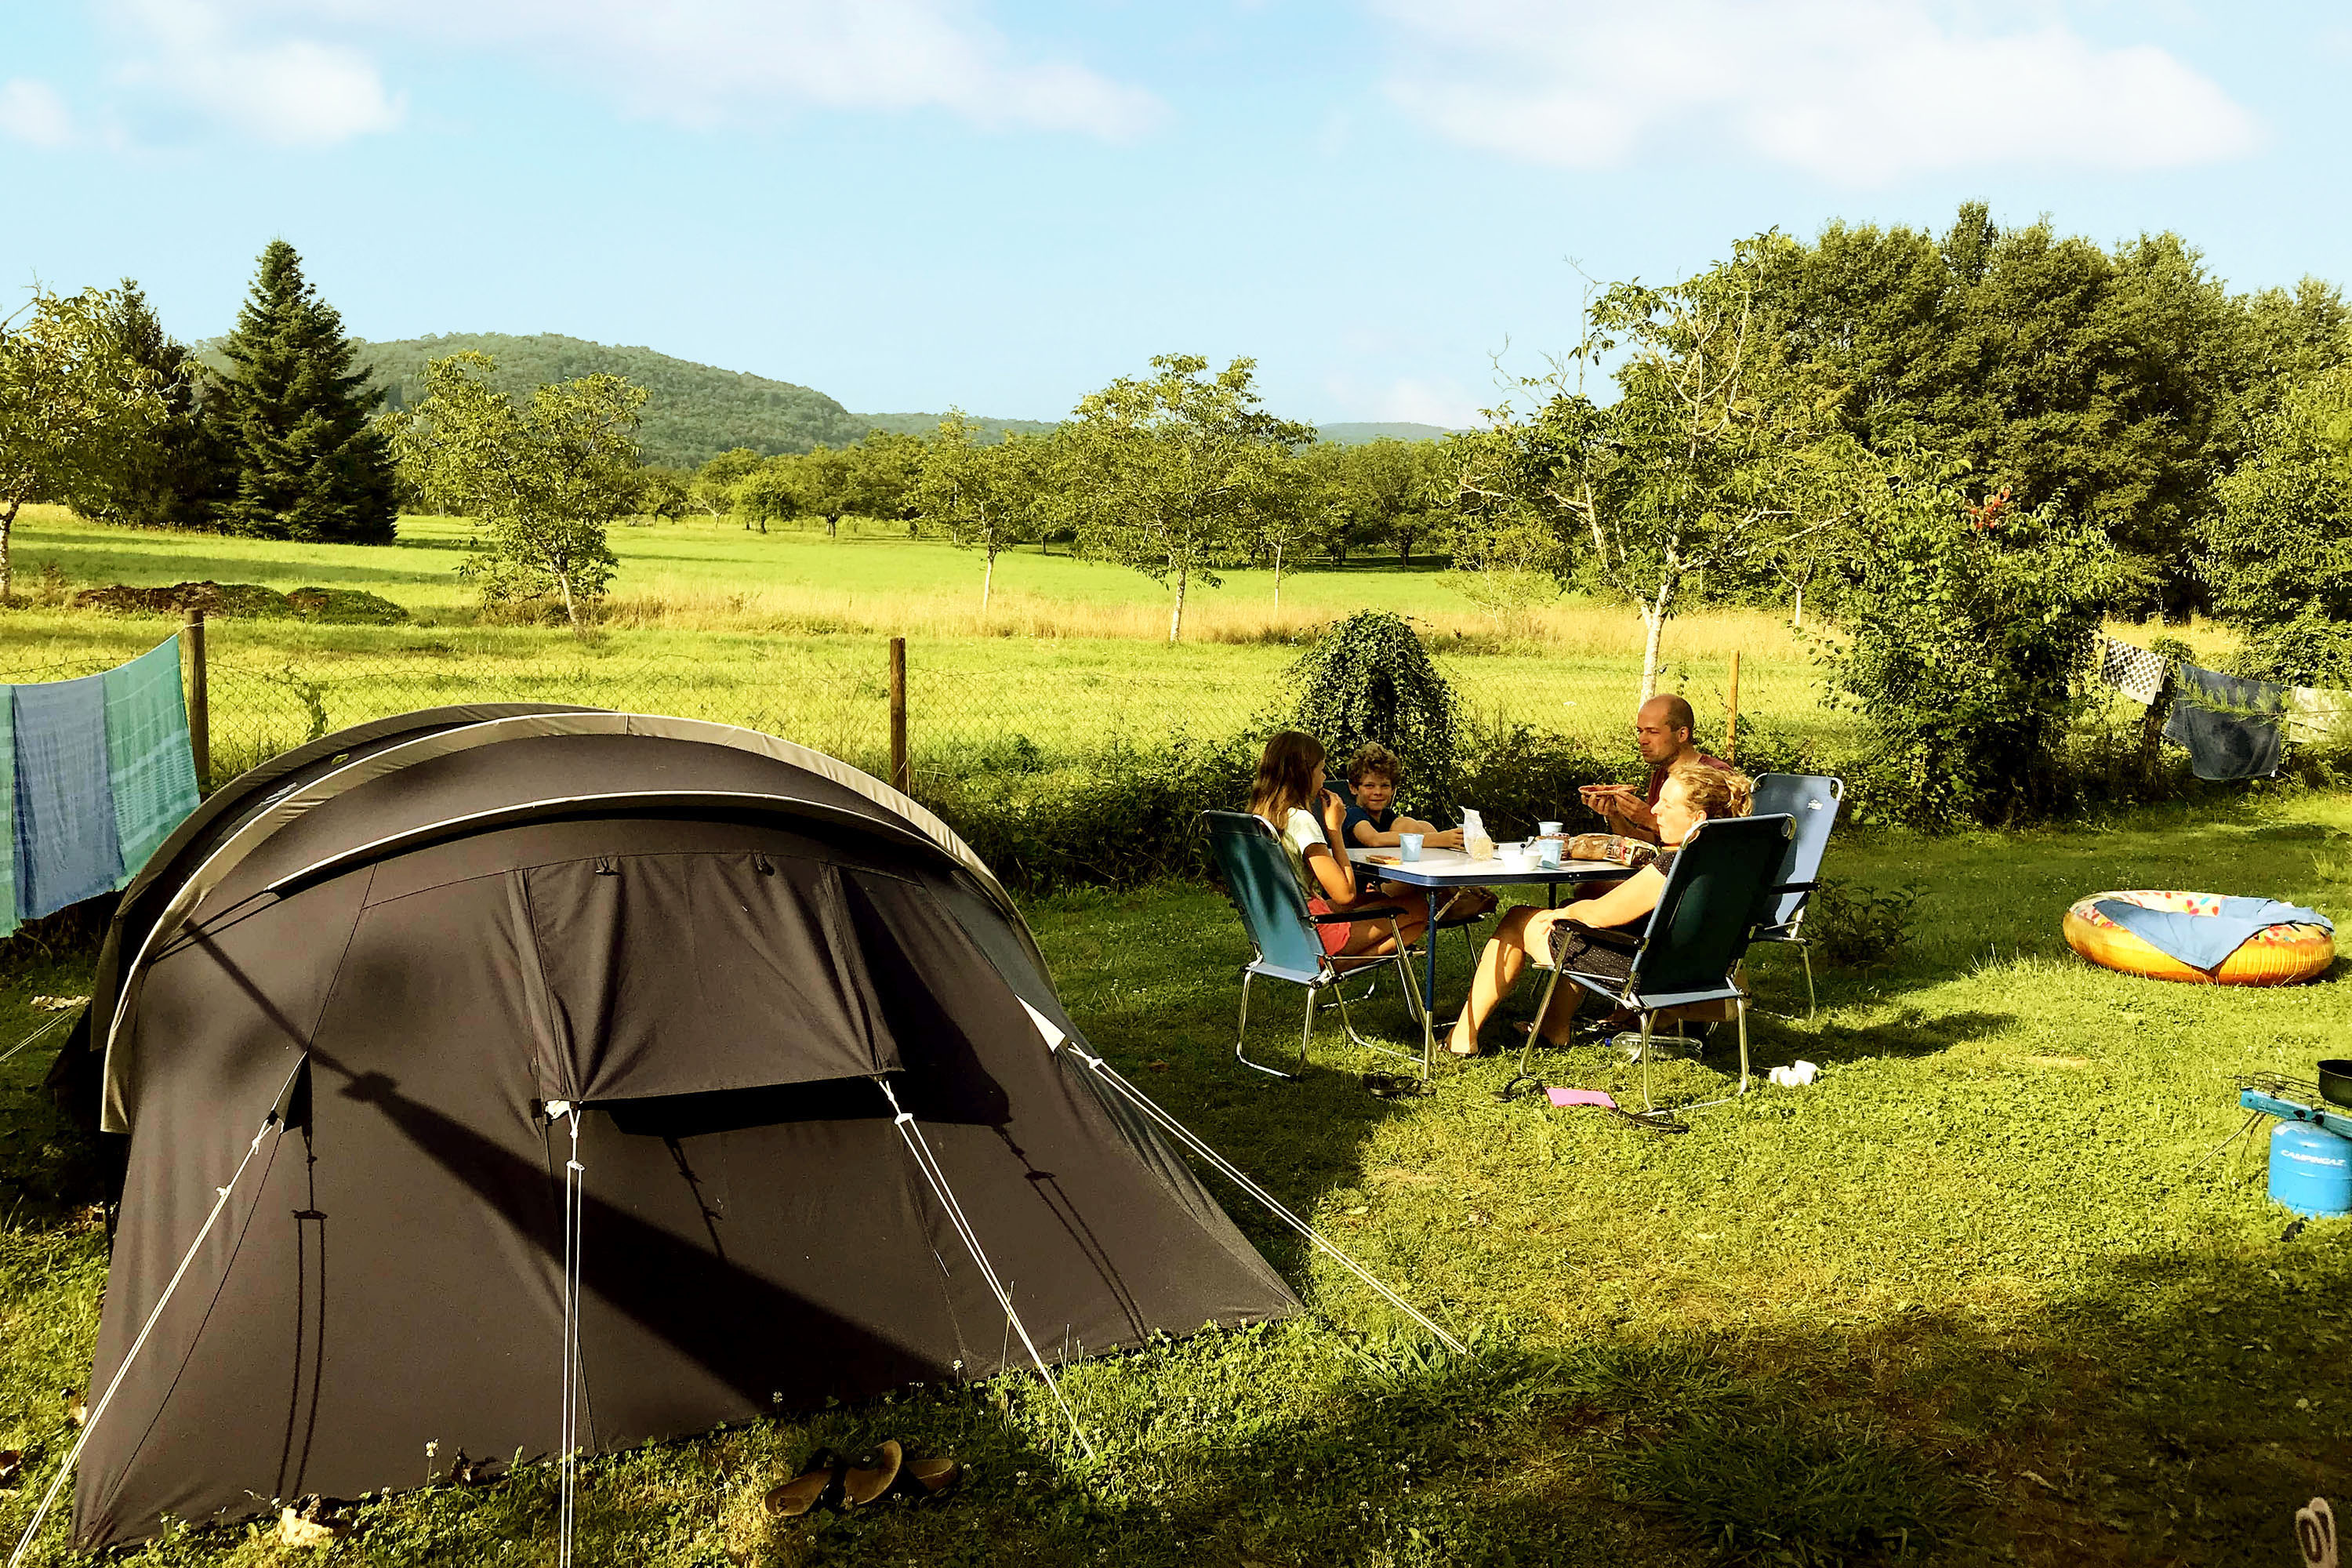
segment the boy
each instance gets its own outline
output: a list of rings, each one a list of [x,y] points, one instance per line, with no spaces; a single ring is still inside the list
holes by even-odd
[[[1402,765],[1392,751],[1376,742],[1366,742],[1349,763],[1346,773],[1355,801],[1347,813],[1344,831],[1352,847],[1395,847],[1402,833],[1423,834],[1425,848],[1459,849],[1463,840],[1461,828],[1441,830],[1433,825],[1397,813],[1394,803]]]

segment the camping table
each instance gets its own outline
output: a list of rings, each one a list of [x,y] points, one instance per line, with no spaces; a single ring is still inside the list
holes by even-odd
[[[1423,888],[1428,907],[1423,1015],[1424,1037],[1423,1081],[1433,1074],[1434,1052],[1433,1009],[1437,944],[1436,923],[1441,904],[1449,893],[1468,887],[1546,884],[1548,905],[1557,905],[1559,884],[1621,879],[1633,874],[1633,868],[1611,862],[1567,860],[1556,868],[1534,867],[1523,871],[1507,868],[1500,858],[1475,860],[1464,851],[1424,848],[1418,861],[1390,863],[1399,853],[1391,848],[1350,847],[1350,860],[1376,874],[1381,880]]]

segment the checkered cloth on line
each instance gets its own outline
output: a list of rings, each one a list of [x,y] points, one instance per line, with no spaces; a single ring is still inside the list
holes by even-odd
[[[2170,662],[2164,657],[2110,637],[2103,638],[2099,674],[2101,680],[2126,697],[2144,705],[2153,704],[2164,687]]]

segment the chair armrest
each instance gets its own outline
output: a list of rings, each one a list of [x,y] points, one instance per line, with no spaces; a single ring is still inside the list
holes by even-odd
[[[1379,906],[1309,914],[1310,920],[1317,925],[1343,922],[1351,923],[1360,920],[1394,917],[1403,914],[1404,910],[1400,906]]]
[[[1820,882],[1813,880],[1777,884],[1768,889],[1766,892],[1776,895],[1795,891],[1808,892],[1818,889]]]

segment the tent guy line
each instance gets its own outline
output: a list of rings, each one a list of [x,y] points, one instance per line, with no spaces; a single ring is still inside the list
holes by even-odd
[[[894,1112],[894,1123],[915,1161],[1003,1310],[1013,1330],[1019,1334],[1037,1371],[1067,1421],[1083,1451],[1091,1461],[1099,1458],[1015,1309],[1006,1287],[1002,1284],[961,1207],[937,1165],[912,1114],[903,1110],[887,1080],[878,1077],[875,1080]]]
[[[1086,1051],[1024,999],[1022,1004],[1050,1052],[1059,1057],[1066,1046],[1069,1054],[1086,1065],[1095,1075],[1299,1234],[1391,1303],[1431,1332],[1452,1352],[1475,1361],[1476,1357],[1465,1344],[1412,1305],[1196,1136],[1101,1058]]]
[[[89,1410],[75,1442],[58,1470],[8,1560],[6,1568],[18,1568],[61,1490],[173,1296],[236,1190],[255,1154],[273,1130],[282,1127],[298,1083],[310,1060],[307,1051],[298,1060],[226,1184],[217,1188],[214,1205],[136,1335],[100,1398]]]

